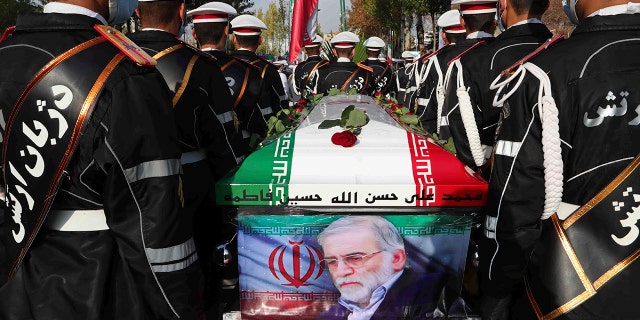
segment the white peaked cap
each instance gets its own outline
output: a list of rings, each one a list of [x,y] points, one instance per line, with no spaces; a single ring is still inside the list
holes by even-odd
[[[464,27],[461,26],[460,21],[460,14],[458,10],[450,10],[441,15],[437,21],[437,25],[442,28],[447,32],[456,33],[462,33],[466,32]]]
[[[334,47],[339,48],[345,48],[354,47],[356,43],[360,41],[359,37],[355,34],[349,31],[345,31],[338,34],[332,38],[330,42]]]
[[[237,15],[237,10],[228,4],[221,2],[209,2],[195,9],[191,10],[187,12],[187,18],[193,18],[193,23],[223,22],[227,22],[229,20],[229,16],[233,16]]]
[[[497,0],[452,0],[451,5],[459,5],[460,9],[461,15],[468,14],[495,13],[497,10],[496,8]]]
[[[305,47],[313,47],[318,46],[323,42],[323,38],[320,36],[316,34],[313,38],[310,44],[305,45]]]
[[[230,22],[234,34],[243,35],[260,35],[262,30],[266,30],[267,26],[259,19],[255,16],[245,14],[236,17]]]
[[[408,51],[404,51],[403,53],[402,51],[401,57],[405,59],[414,59],[415,57],[415,56],[412,52]]]
[[[370,49],[378,49],[378,50],[384,47],[385,45],[385,43],[381,38],[373,36],[365,40],[364,45],[366,47]]]
[[[288,65],[288,64],[286,60],[277,60],[273,62],[274,65],[279,66],[284,65]]]

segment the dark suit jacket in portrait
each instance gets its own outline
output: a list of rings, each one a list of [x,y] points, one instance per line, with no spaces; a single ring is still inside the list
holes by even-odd
[[[384,299],[370,320],[429,319],[437,306],[441,293],[444,289],[447,279],[446,275],[442,273],[419,274],[409,269],[405,269],[402,275],[393,285],[386,294]],[[318,317],[317,320],[332,320],[347,319],[350,311],[338,302]]]

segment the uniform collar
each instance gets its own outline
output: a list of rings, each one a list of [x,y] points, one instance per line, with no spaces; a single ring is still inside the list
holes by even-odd
[[[517,22],[510,26],[509,28],[520,25],[538,23],[536,24],[540,24],[544,23],[540,20],[536,18],[530,18],[532,19],[528,19]]]
[[[476,39],[493,37],[493,35],[483,31],[478,31],[468,34],[466,38],[469,39]]]
[[[43,9],[43,13],[51,13],[74,14],[79,14],[87,16],[93,18],[97,19],[104,25],[108,25],[106,19],[98,13],[81,6],[70,4],[58,2],[50,2],[45,5]]]
[[[630,3],[618,5],[606,7],[598,10],[589,15],[588,17],[599,16],[606,16],[624,14],[633,14],[640,13],[640,3],[628,2]]]
[[[351,62],[351,59],[343,57],[339,57],[337,60],[337,62]]]

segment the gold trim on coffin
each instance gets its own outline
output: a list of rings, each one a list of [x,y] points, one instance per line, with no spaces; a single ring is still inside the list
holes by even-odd
[[[563,247],[584,287],[585,291],[546,315],[543,315],[534,297],[526,277],[525,278],[525,284],[527,295],[536,315],[539,320],[550,320],[568,312],[588,299],[597,293],[596,290],[600,288],[640,256],[640,249],[635,252],[615,265],[592,283],[589,280],[564,232],[567,229],[605,198],[627,178],[640,164],[640,156],[637,156],[616,178],[593,198],[570,216],[561,225],[556,213],[551,216],[552,222]]]

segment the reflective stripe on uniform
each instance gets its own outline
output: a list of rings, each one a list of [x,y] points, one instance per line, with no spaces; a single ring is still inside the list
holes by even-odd
[[[418,105],[425,106],[427,106],[429,101],[429,99],[423,98],[418,98],[417,101]]]
[[[195,262],[198,258],[193,237],[183,243],[171,247],[154,249],[155,248],[145,248],[148,258],[154,272],[170,272],[180,270],[186,268]]]
[[[181,158],[181,162],[183,165],[186,164],[198,162],[203,160],[206,159],[206,155],[205,151],[200,149],[200,150],[182,153]]]
[[[221,114],[218,114],[216,115],[220,122],[224,124],[225,123],[232,121],[233,121],[234,117],[233,115],[233,111],[229,111]]]
[[[47,217],[43,225],[43,228],[51,230],[66,231],[93,231],[108,230],[109,228],[106,222],[106,216],[104,210],[100,209],[101,210],[51,210],[47,215]]]
[[[269,114],[273,113],[273,109],[270,107],[266,107],[268,108],[261,109],[261,113],[263,116]]]
[[[511,157],[515,157],[516,156],[522,144],[521,142],[508,141],[502,140],[498,140],[495,145],[495,154],[500,155]]]
[[[167,159],[163,160],[155,160],[142,163],[134,167],[123,170],[129,183],[132,183],[143,179],[157,177],[165,177],[178,174],[181,172],[181,164],[179,159]]]
[[[497,225],[497,222],[498,218],[496,217],[488,216],[488,214],[485,218],[485,225],[484,227],[485,231],[485,235],[487,238],[494,239],[496,238],[496,233],[495,233]]]
[[[447,126],[449,125],[448,118],[447,116],[442,116],[441,118],[441,122],[440,126]]]

